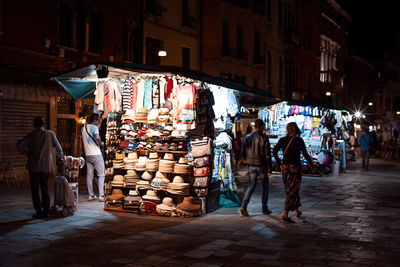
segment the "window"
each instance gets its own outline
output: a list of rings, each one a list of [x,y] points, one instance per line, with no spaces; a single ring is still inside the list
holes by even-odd
[[[242,84],[246,84],[246,77],[241,75],[235,75],[235,79],[234,80]]]
[[[195,26],[196,20],[191,16],[190,11],[190,7],[189,5],[190,1],[188,0],[182,0],[182,26],[191,27],[191,28],[195,28]]]
[[[271,0],[267,0],[267,20],[271,21]]]
[[[279,27],[282,28],[283,26],[283,15],[282,2],[279,0],[278,5],[278,19]]]
[[[3,0],[0,0],[0,34],[4,33],[3,24]]]
[[[127,21],[124,26],[124,40],[123,57],[125,61],[128,61],[140,63],[140,51],[139,42],[136,40],[140,40],[138,29],[136,22],[133,18],[134,17],[130,17]]]
[[[182,66],[183,68],[187,68],[190,69],[191,67],[191,50],[190,48],[182,47]]]
[[[59,13],[59,45],[61,45],[71,47],[73,46],[72,23],[72,13],[71,9],[68,4],[64,2],[60,2]]]
[[[87,36],[88,36],[88,49],[87,51],[94,53],[100,54],[101,53],[102,43],[102,20],[100,15],[98,14],[93,14],[91,18],[90,23],[88,29],[89,32]]]
[[[253,82],[253,86],[254,88],[258,88],[258,79],[254,79]]]
[[[221,78],[226,79],[232,80],[232,73],[229,73],[221,72]]]
[[[257,14],[263,15],[264,17],[265,13],[265,5],[264,0],[254,0],[253,3],[253,12]]]
[[[303,43],[305,48],[307,49],[311,49],[311,27],[309,26],[305,26],[304,31],[304,38]]]
[[[261,57],[260,36],[260,32],[256,31],[254,33],[254,55],[253,62],[256,63],[262,63]]]
[[[153,65],[160,65],[161,61],[160,62],[160,58],[158,55],[158,51],[160,51],[162,49],[163,45],[161,40],[155,39],[148,37],[146,39],[146,64]]]
[[[242,26],[238,25],[237,28],[237,58],[242,59],[244,59],[244,55],[243,38],[243,30]]]
[[[267,80],[269,84],[271,84],[272,78],[272,57],[270,51],[268,51],[267,56]]]
[[[222,55],[225,56],[230,56],[229,41],[229,30],[228,23],[227,21],[223,21],[222,24]]]

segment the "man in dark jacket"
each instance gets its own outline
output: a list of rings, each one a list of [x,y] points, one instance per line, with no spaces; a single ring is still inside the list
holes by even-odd
[[[272,167],[271,160],[270,143],[268,137],[263,132],[265,125],[263,121],[258,118],[255,122],[256,131],[245,136],[243,142],[243,154],[244,162],[248,164],[249,182],[249,186],[245,193],[240,210],[243,216],[249,216],[247,209],[248,204],[256,186],[258,178],[260,178],[262,186],[262,210],[263,214],[269,214],[271,213],[268,207],[269,181],[269,176],[271,175]]]

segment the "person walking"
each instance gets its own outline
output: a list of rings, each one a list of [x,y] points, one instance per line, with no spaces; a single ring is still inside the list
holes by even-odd
[[[87,171],[87,177],[86,177],[88,193],[89,194],[88,201],[96,200],[97,198],[94,193],[93,188],[94,170],[98,178],[98,190],[99,194],[98,201],[104,201],[104,188],[105,168],[103,156],[101,150],[105,146],[101,139],[99,135],[99,131],[98,127],[101,122],[101,118],[97,113],[93,113],[90,118],[89,123],[82,128],[82,137],[86,159]]]
[[[272,213],[268,208],[269,182],[269,176],[271,175],[272,167],[271,160],[270,143],[268,137],[263,132],[265,125],[263,121],[258,118],[255,122],[256,131],[250,134],[246,135],[243,141],[243,153],[244,163],[248,164],[249,185],[245,193],[240,210],[241,214],[244,216],[249,216],[247,209],[250,199],[256,187],[258,178],[261,180],[262,188],[262,213],[266,215]]]
[[[365,132],[361,135],[359,139],[359,143],[361,144],[361,148],[362,164],[362,169],[369,170],[369,159],[371,154],[370,149],[372,148],[370,148],[373,144],[373,140],[371,136],[368,133],[366,129]]]
[[[301,132],[296,123],[294,122],[289,122],[286,127],[286,136],[281,138],[273,150],[274,157],[282,172],[282,177],[285,194],[285,200],[284,213],[282,219],[287,222],[294,222],[288,215],[290,211],[296,211],[296,216],[300,217],[302,213],[299,209],[301,205],[299,192],[300,192],[302,174],[301,172],[302,168],[300,160],[300,151],[311,166],[313,166],[312,161],[306,149],[304,141],[300,136]],[[283,160],[279,159],[278,152],[283,149]]]
[[[48,181],[50,174],[53,170],[52,149],[56,148],[56,155],[58,159],[63,160],[63,151],[55,134],[53,131],[44,129],[45,122],[43,117],[36,117],[33,122],[35,129],[16,144],[19,152],[28,156],[28,161],[26,167],[29,171],[32,200],[34,208],[36,212],[33,215],[34,218],[38,218],[47,217],[50,209],[50,193],[48,187]],[[41,193],[41,199],[39,192],[39,186]]]

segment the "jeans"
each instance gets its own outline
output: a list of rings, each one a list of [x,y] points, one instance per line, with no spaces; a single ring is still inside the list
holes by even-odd
[[[362,157],[362,167],[363,169],[367,169],[368,171],[369,167],[369,163],[370,153],[369,151],[361,151]]]
[[[249,185],[246,191],[243,199],[242,206],[246,209],[250,201],[250,199],[256,187],[258,178],[260,178],[262,186],[262,207],[263,211],[268,209],[268,205],[269,185],[269,178],[267,174],[267,170],[265,166],[258,166],[250,165],[248,166],[249,178]]]
[[[33,205],[37,215],[40,216],[44,215],[48,215],[50,207],[50,193],[48,187],[48,185],[49,173],[45,172],[30,172],[30,178],[31,190]],[[40,199],[39,190],[39,186],[40,186],[41,196],[42,194],[42,199]]]
[[[89,196],[94,196],[93,185],[94,171],[95,169],[98,179],[98,184],[99,196],[104,196],[104,185],[105,171],[105,167],[103,157],[102,155],[94,155],[92,156],[86,156],[87,170],[87,184],[88,192]]]

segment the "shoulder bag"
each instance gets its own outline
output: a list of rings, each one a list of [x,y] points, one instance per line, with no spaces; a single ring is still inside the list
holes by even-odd
[[[87,127],[87,125],[85,125],[85,129],[88,135],[96,144],[99,148],[104,159],[105,153],[104,148],[102,148],[95,138],[91,135],[89,133]]]

